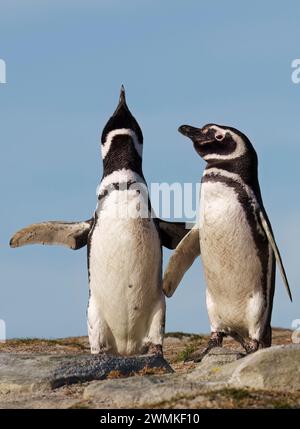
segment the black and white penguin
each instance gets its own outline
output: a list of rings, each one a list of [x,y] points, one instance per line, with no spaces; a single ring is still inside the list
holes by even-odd
[[[165,320],[165,299],[162,288],[162,246],[174,249],[187,232],[184,223],[167,222],[153,216],[146,183],[142,169],[142,159],[143,137],[142,132],[137,122],[127,107],[124,88],[122,87],[118,106],[103,130],[101,142],[101,150],[103,162],[103,176],[98,189],[98,204],[93,218],[84,222],[46,222],[29,226],[16,233],[10,243],[13,248],[28,244],[56,244],[65,245],[73,249],[79,249],[87,244],[88,252],[89,288],[90,292],[88,310],[88,330],[91,353],[96,354],[108,352],[113,354],[128,355],[147,353],[162,354],[162,349]]]
[[[167,297],[172,295],[186,271],[201,252],[207,286],[206,301],[211,327],[211,338],[206,349],[193,355],[194,360],[198,361],[213,347],[222,346],[223,337],[228,335],[238,340],[248,353],[256,351],[259,347],[269,347],[271,343],[271,318],[275,280],[275,258],[279,267],[290,298],[291,294],[285,272],[268,217],[264,208],[258,180],[258,164],[257,155],[249,139],[243,133],[231,127],[209,124],[201,128],[182,125],[178,131],[192,140],[196,151],[207,163],[202,179],[200,203],[200,212],[198,224],[184,237],[171,257],[164,276],[163,288]]]

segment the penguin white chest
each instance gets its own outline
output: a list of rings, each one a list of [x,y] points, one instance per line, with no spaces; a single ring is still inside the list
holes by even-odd
[[[200,244],[202,258],[207,285],[207,303],[210,320],[214,329],[248,331],[249,323],[249,318],[253,317],[251,300],[255,300],[259,314],[263,300],[261,286],[262,267],[247,219],[244,207],[240,203],[235,189],[220,182],[204,182],[201,188],[200,211]]]
[[[134,208],[138,203],[135,191],[121,192],[115,191],[105,200],[92,236],[90,251],[90,288],[93,301],[105,322],[110,333],[111,341],[116,351],[126,354],[130,354],[140,350],[141,345],[148,333],[151,320],[158,304],[162,301],[161,276],[161,248],[159,235],[152,219],[137,217],[132,217]]]

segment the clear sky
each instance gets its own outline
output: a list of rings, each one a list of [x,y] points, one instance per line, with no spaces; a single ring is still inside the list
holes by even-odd
[[[205,164],[195,153],[190,142],[176,131],[183,122],[199,126],[209,122],[231,125],[244,131],[255,145],[260,161],[259,175],[264,201],[285,263],[295,303],[290,304],[282,282],[278,274],[272,325],[291,327],[292,319],[300,319],[300,287],[299,250],[300,234],[299,167],[300,145],[300,86],[291,82],[291,60],[300,57],[300,1],[229,1],[83,0],[0,0],[0,57],[7,62],[7,83],[0,86],[1,195],[0,318],[6,321],[8,337],[59,337],[86,334],[86,311],[88,292],[85,248],[75,252],[64,248],[33,246],[10,250],[8,243],[13,232],[30,223],[50,219],[77,220],[90,218],[96,204],[95,190],[102,172],[98,137],[116,105],[121,83],[126,87],[128,104],[141,126],[144,134],[144,173],[148,182],[198,182]],[[167,306],[167,331],[207,332],[209,328],[204,297],[205,287],[201,265],[198,259]],[[165,263],[171,253],[164,251]]]

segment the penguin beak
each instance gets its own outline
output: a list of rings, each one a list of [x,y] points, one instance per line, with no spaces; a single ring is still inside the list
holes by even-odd
[[[125,89],[123,85],[121,87],[119,101],[118,105],[113,115],[114,116],[118,115],[123,109],[126,109],[128,111],[129,111],[128,107],[126,103]]]
[[[123,85],[122,84],[120,92],[119,105],[122,104],[126,104],[126,102],[125,89]]]
[[[196,141],[198,142],[196,143],[202,143],[207,142],[207,137],[206,133],[203,132],[201,128],[198,128],[187,125],[183,125],[178,128],[178,131],[185,136],[190,138],[191,140]]]

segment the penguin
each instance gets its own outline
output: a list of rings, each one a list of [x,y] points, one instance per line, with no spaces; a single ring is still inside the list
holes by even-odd
[[[163,288],[166,295],[171,297],[187,269],[191,266],[197,256],[201,254],[207,288],[206,293],[206,302],[211,328],[211,336],[206,348],[193,353],[192,360],[199,361],[214,347],[221,347],[224,336],[231,336],[241,344],[247,353],[255,352],[259,348],[271,347],[272,338],[271,319],[275,282],[275,264],[277,263],[289,296],[292,301],[292,296],[283,264],[262,199],[258,178],[258,159],[255,149],[245,134],[232,127],[213,124],[207,124],[202,129],[186,125],[179,127],[179,132],[192,140],[195,150],[207,163],[201,182],[200,211],[197,224],[182,240],[171,257],[164,275]]]
[[[173,250],[188,231],[183,222],[167,222],[156,217],[152,209],[142,168],[143,136],[140,126],[127,106],[124,87],[122,86],[118,105],[115,111],[103,129],[101,141],[101,151],[103,163],[103,177],[97,189],[98,201],[94,215],[91,219],[81,222],[62,222],[52,221],[31,225],[17,232],[10,241],[11,247],[18,247],[28,244],[56,244],[78,249],[87,245],[88,262],[89,296],[87,322],[91,354],[109,354],[126,356],[149,353],[163,356],[163,340],[165,321],[165,298],[162,288],[162,246]]]

